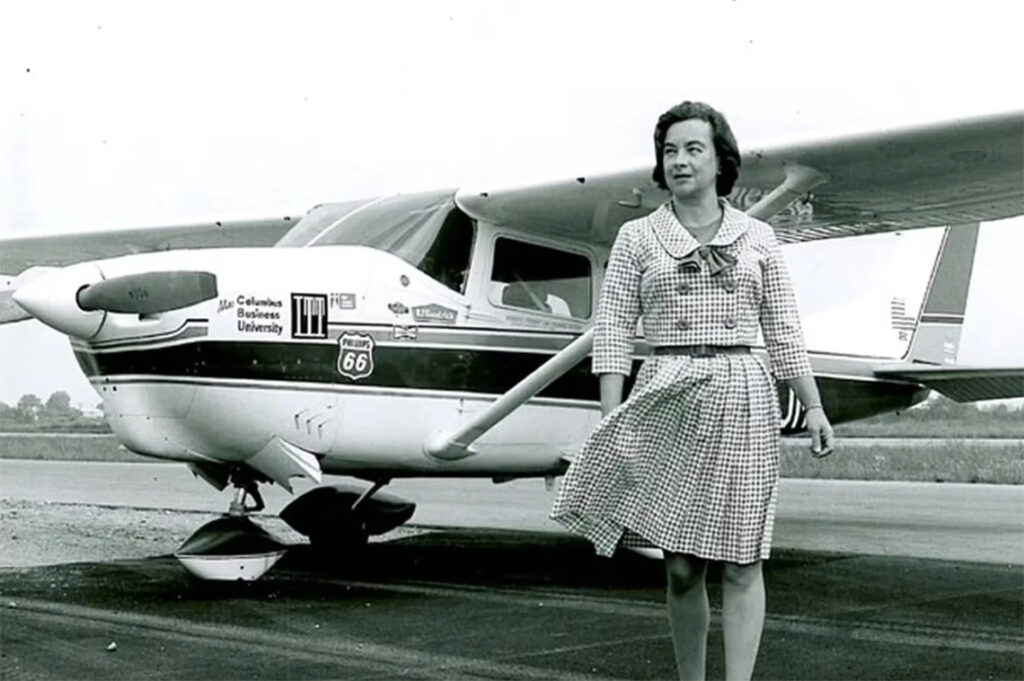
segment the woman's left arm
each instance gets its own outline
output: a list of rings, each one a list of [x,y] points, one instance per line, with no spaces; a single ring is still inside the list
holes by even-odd
[[[791,281],[777,239],[769,226],[765,233],[767,252],[763,267],[763,294],[759,317],[773,371],[777,379],[785,381],[792,389],[807,411],[806,424],[812,439],[811,453],[816,457],[823,457],[831,453],[834,445],[834,433],[823,408],[806,349],[799,314]]]
[[[835,442],[833,429],[825,413],[817,386],[813,375],[805,375],[792,378],[787,381],[789,386],[803,405],[806,411],[806,427],[812,439],[811,454],[817,458],[825,457],[833,452]]]

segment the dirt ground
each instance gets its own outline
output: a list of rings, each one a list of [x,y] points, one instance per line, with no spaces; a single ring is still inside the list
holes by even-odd
[[[219,515],[205,512],[0,499],[0,568],[22,568],[71,563],[134,559],[170,555],[197,529]],[[250,516],[261,526],[285,544],[304,544],[308,540],[274,515],[256,514]],[[371,542],[389,541],[430,532],[432,528],[403,526],[382,535],[369,538]]]
[[[0,503],[0,567],[13,568],[79,562],[140,558],[170,554],[193,532],[207,521],[216,518],[215,514],[169,510],[21,501],[2,499]],[[276,536],[287,543],[301,542],[305,539],[275,517],[258,517],[258,522]]]

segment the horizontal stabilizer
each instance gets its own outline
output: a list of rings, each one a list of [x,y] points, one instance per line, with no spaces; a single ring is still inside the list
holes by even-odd
[[[873,371],[876,377],[891,379],[900,379],[922,384],[958,402],[967,402],[983,400],[1017,398],[1024,397],[1024,367],[923,366],[918,364],[902,364],[877,368]]]

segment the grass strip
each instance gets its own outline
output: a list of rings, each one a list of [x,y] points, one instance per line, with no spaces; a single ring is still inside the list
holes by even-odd
[[[844,447],[840,438],[838,451],[824,459],[814,459],[807,450],[806,438],[783,439],[780,464],[783,477],[835,479],[982,483],[1024,485],[1024,446],[1014,441],[993,445],[972,442],[968,439],[951,439],[941,444],[916,444],[911,441],[898,446],[884,445],[875,446],[864,442]],[[160,460],[139,456],[120,449],[118,441],[112,436],[83,437],[28,435],[16,436],[0,435],[0,459],[120,462],[156,462]]]

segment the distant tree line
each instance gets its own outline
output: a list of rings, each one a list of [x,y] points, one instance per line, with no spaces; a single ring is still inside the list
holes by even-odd
[[[11,431],[32,431],[36,430],[57,431],[102,432],[110,431],[104,417],[85,416],[81,410],[72,406],[69,394],[63,390],[54,392],[44,403],[36,394],[24,394],[15,406],[11,406],[4,402],[0,402],[0,429]],[[101,403],[97,408],[102,409]]]
[[[977,403],[958,403],[940,395],[935,394],[926,402],[906,410],[888,413],[855,422],[858,425],[892,426],[940,422],[947,424],[956,423],[967,425],[1009,425],[1015,430],[1024,428],[1024,411],[1018,405],[1010,406],[1003,404],[981,406]],[[71,405],[70,396],[64,391],[56,391],[44,402],[34,394],[23,395],[14,407],[0,401],[0,429],[8,431],[44,431],[108,432],[109,428],[104,417],[87,416]],[[102,402],[95,407],[102,412]]]

